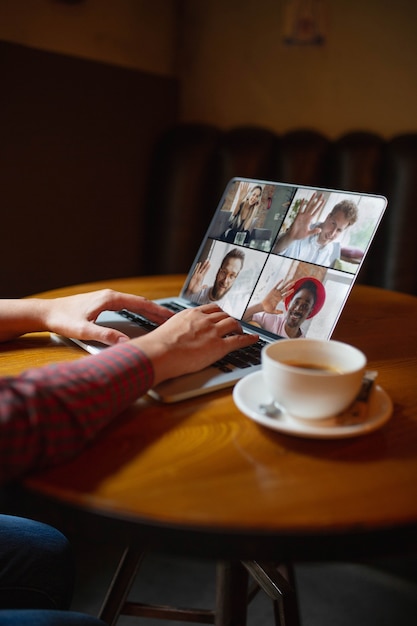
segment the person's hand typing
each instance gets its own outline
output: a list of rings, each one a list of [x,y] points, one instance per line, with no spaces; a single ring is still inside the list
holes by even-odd
[[[254,344],[260,338],[255,334],[243,333],[240,323],[228,315],[215,304],[207,304],[195,308],[187,309],[177,314],[159,327],[146,335],[132,340],[132,343],[141,349],[153,363],[156,384],[164,380],[202,369],[234,350]]]
[[[125,308],[137,313],[144,315],[154,322],[162,323],[174,315],[169,310],[141,296],[118,292],[110,289],[104,289],[92,292],[59,298],[50,299],[34,298],[11,300],[4,300],[0,302],[0,341],[11,339],[28,332],[49,331],[69,337],[87,340],[94,340],[110,345],[129,339],[125,334],[117,330],[100,326],[94,323],[101,312],[107,310],[116,311]]]
[[[51,301],[51,305],[48,309],[45,327],[49,330],[68,337],[98,341],[110,345],[122,341],[128,340],[127,336],[118,330],[98,326],[95,322],[100,313],[105,310],[117,311],[123,308],[145,316],[152,321],[160,324],[172,317],[173,313],[167,309],[144,297],[115,291],[109,289],[105,289],[100,291],[77,295]]]

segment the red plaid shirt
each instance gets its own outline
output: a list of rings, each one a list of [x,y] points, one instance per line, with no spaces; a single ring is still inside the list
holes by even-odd
[[[61,462],[79,452],[100,430],[150,388],[153,382],[153,369],[150,361],[142,352],[130,344],[124,344],[107,349],[98,355],[86,357],[73,362],[66,362],[29,370],[19,376],[0,378],[0,483],[16,478],[32,470]]]

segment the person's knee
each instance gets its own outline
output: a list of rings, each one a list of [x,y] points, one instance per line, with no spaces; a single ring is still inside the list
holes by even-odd
[[[8,607],[59,608],[68,608],[72,598],[74,582],[74,565],[71,547],[65,536],[58,530],[46,524],[28,519],[10,516],[0,516],[0,605],[4,608]]]
[[[25,518],[4,515],[0,515],[0,560],[18,559],[24,568],[28,563],[41,561],[44,568],[46,563],[53,567],[72,568],[73,564],[72,550],[68,540],[60,531],[44,523]]]
[[[46,610],[0,610],[0,626],[92,626],[105,626],[104,622],[89,615],[77,612]]]

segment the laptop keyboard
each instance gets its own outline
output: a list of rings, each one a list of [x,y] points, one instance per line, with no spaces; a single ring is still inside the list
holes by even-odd
[[[136,324],[140,327],[147,331],[151,331],[158,327],[158,324],[140,315],[124,309],[118,311],[118,314],[132,322]]]
[[[224,372],[230,372],[237,368],[246,368],[255,365],[259,365],[261,362],[261,353],[262,349],[267,343],[264,339],[259,339],[256,343],[246,348],[242,348],[238,350],[231,352],[221,359],[212,364]]]
[[[221,359],[212,364],[223,372],[230,372],[237,368],[246,368],[255,365],[259,365],[261,361],[261,354],[262,348],[268,343],[260,338],[256,343],[248,347],[231,352]],[[145,330],[152,331],[159,325],[140,315],[124,309],[117,312],[130,321],[138,325]],[[177,313],[186,308],[175,302],[164,302],[163,306]]]
[[[163,305],[166,309],[167,308],[175,313],[177,313],[185,309],[185,307],[176,302],[172,301],[168,302],[164,302]]]

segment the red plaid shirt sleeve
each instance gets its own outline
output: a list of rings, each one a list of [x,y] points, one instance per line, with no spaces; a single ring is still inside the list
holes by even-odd
[[[32,470],[55,464],[74,456],[112,420],[152,386],[153,380],[153,365],[142,352],[130,344],[123,344],[106,349],[98,355],[85,357],[73,362],[66,362],[29,370],[19,376],[0,378],[0,483],[19,477]]]

